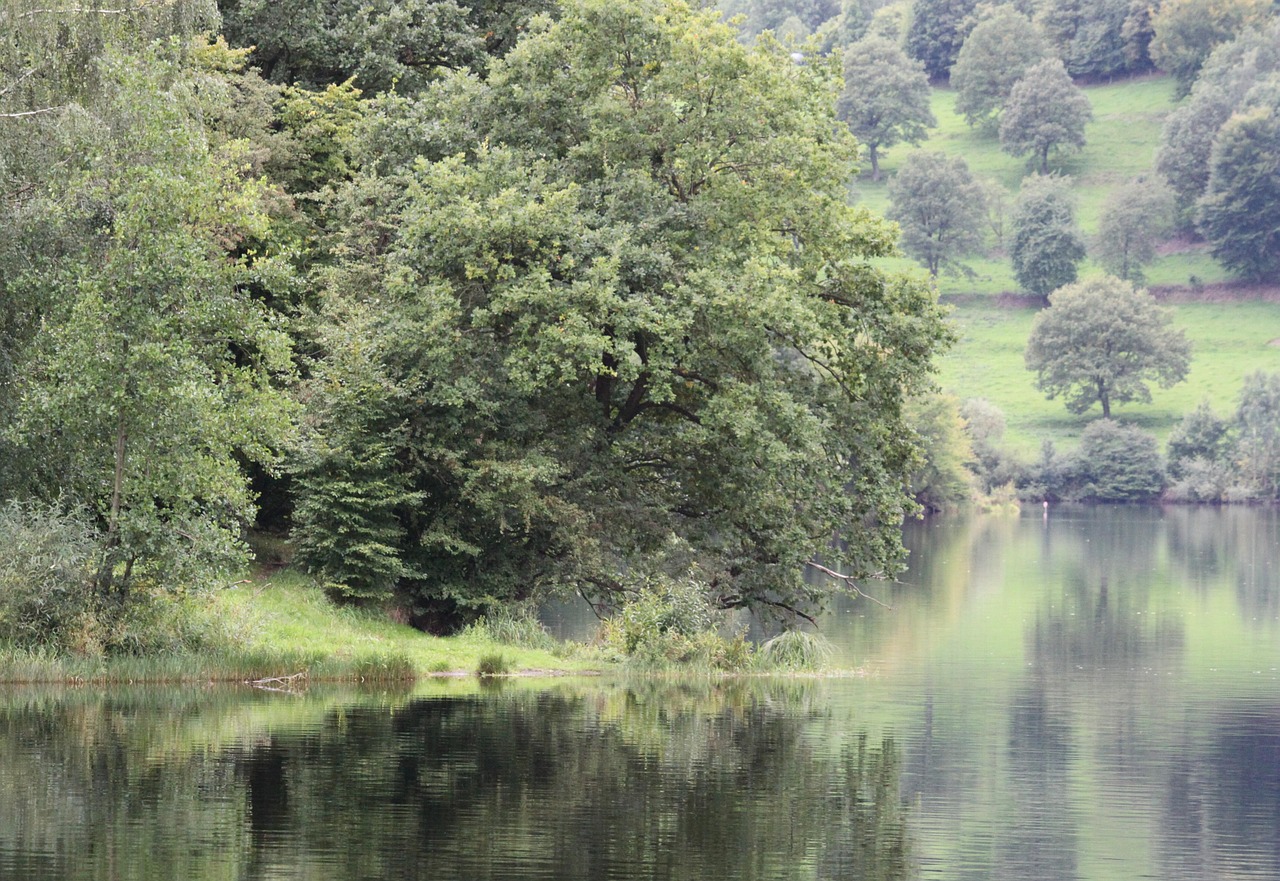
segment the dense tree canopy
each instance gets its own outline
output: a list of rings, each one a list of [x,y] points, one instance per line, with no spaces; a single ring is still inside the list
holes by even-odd
[[[892,568],[912,446],[901,419],[902,395],[919,385],[944,332],[936,302],[920,283],[884,275],[863,262],[892,249],[892,227],[844,203],[856,145],[831,115],[839,76],[816,57],[801,65],[766,38],[750,50],[712,16],[673,2],[582,0],[564,5],[558,21],[544,20],[481,81],[452,75],[422,96],[420,113],[434,125],[370,133],[371,144],[400,136],[400,166],[383,157],[341,197],[348,229],[329,279],[328,354],[312,387],[317,414],[300,455],[299,537],[306,560],[343,590],[384,596],[394,584],[424,622],[446,626],[471,609],[551,588],[575,588],[599,600],[663,572],[693,574],[722,606],[797,609],[819,599],[824,589],[803,582],[804,563],[820,552],[860,575]]]
[[[994,128],[997,119],[1016,83],[1034,66],[1044,60],[1049,53],[1049,48],[1039,28],[1012,6],[1004,5],[995,8],[976,25],[964,41],[951,74],[951,84],[956,90],[955,110],[963,114],[969,127],[977,125]]]
[[[533,15],[553,9],[552,0],[483,0],[461,4],[453,0],[219,0],[225,32],[232,45],[253,46],[252,60],[272,82],[320,87],[354,79],[359,87],[377,92],[394,87],[402,91],[414,91],[438,77],[442,70],[485,70],[489,57],[509,51]]]
[[[930,92],[927,78],[919,64],[910,60],[894,43],[879,37],[870,37],[848,47],[844,54],[844,87],[837,102],[837,113],[867,150],[873,180],[879,180],[879,151],[900,142],[917,144],[926,136],[927,128],[936,124],[930,105]]]
[[[1148,5],[1142,0],[1046,0],[1038,20],[1072,77],[1102,78],[1149,69],[1150,61],[1140,37],[1144,30],[1142,21],[1147,15]]]
[[[1171,328],[1171,312],[1157,305],[1148,293],[1117,279],[1105,277],[1063,287],[1050,295],[1050,306],[1036,317],[1025,353],[1026,367],[1036,373],[1035,385],[1052,399],[1062,395],[1070,412],[1082,413],[1099,403],[1104,418],[1111,418],[1111,404],[1152,400],[1148,384],[1155,381],[1165,389],[1183,380],[1189,368],[1190,346],[1182,331]]]
[[[909,55],[922,63],[931,80],[945,80],[949,75],[967,35],[971,17],[977,5],[977,0],[913,0],[911,17],[906,38],[906,49]]]
[[[1201,71],[1188,99],[1175,108],[1165,121],[1156,165],[1177,195],[1180,208],[1189,216],[1197,199],[1204,193],[1210,175],[1210,157],[1214,141],[1223,125],[1237,109],[1241,109],[1250,93],[1259,82],[1280,70],[1280,19],[1263,30],[1246,32],[1236,39],[1215,49]]]
[[[1174,76],[1178,83],[1180,96],[1188,94],[1203,64],[1215,47],[1231,40],[1250,29],[1261,28],[1271,16],[1272,4],[1269,0],[1162,0],[1151,19],[1153,35],[1149,50],[1153,61],[1158,67]]]
[[[1264,90],[1270,94],[1258,97],[1258,103],[1228,120],[1216,137],[1211,158],[1211,171],[1206,193],[1199,203],[1198,226],[1209,241],[1213,255],[1226,266],[1251,279],[1280,279],[1280,77],[1276,77]]]
[[[250,260],[236,258],[237,248],[265,231],[271,192],[254,174],[249,144],[205,127],[211,99],[225,95],[217,87],[238,64],[235,54],[192,33],[212,20],[203,5],[175,3],[158,9],[143,3],[110,17],[88,10],[34,10],[20,16],[2,73],[8,80],[25,51],[27,65],[1,89],[8,115],[0,120],[6,196],[0,210],[12,234],[0,248],[0,298],[5,304],[5,359],[11,368],[3,401],[5,494],[87,512],[103,537],[95,582],[102,593],[123,596],[143,577],[166,586],[184,584],[195,568],[243,561],[240,533],[253,511],[244,462],[273,460],[289,429],[289,403],[276,384],[291,374],[288,342],[271,315],[247,293]],[[64,68],[66,48],[81,55],[79,68]]]

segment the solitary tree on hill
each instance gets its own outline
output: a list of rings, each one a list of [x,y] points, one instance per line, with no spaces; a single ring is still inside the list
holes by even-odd
[[[1050,295],[1050,306],[1036,317],[1025,353],[1026,368],[1036,372],[1035,384],[1051,400],[1062,394],[1069,412],[1082,413],[1099,403],[1104,418],[1110,418],[1112,403],[1151,402],[1149,383],[1154,381],[1166,389],[1185,379],[1190,365],[1190,344],[1182,331],[1173,329],[1171,311],[1159,306],[1146,291],[1137,290],[1129,283],[1108,276],[1061,288]]]
[[[873,180],[880,180],[879,151],[900,142],[917,144],[926,137],[928,127],[937,124],[929,104],[930,94],[927,77],[921,64],[910,59],[893,43],[881,37],[869,37],[847,48],[844,58],[844,87],[837,103],[837,114],[866,148]]]
[[[1085,257],[1085,246],[1076,226],[1072,201],[1064,181],[1057,177],[1033,175],[1024,180],[1015,204],[1011,221],[1012,232],[1011,255],[1014,272],[1020,286],[1031,293],[1046,297],[1051,291],[1076,280],[1078,263]]]
[[[1040,173],[1047,174],[1049,152],[1066,148],[1082,148],[1085,144],[1085,126],[1093,117],[1088,97],[1073,84],[1061,61],[1052,57],[1030,68],[1022,79],[1013,87],[1002,113],[999,131],[1002,150],[1015,156],[1033,155],[1037,160]]]
[[[892,203],[888,216],[900,224],[902,249],[926,266],[934,278],[943,267],[956,264],[956,258],[975,249],[980,243],[985,220],[984,189],[971,177],[967,164],[960,157],[950,158],[941,153],[920,151],[911,154],[889,184],[889,193]]]

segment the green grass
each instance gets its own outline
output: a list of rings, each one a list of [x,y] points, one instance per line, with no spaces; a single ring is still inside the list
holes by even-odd
[[[602,667],[601,657],[583,645],[562,644],[549,648],[533,648],[496,642],[481,628],[472,628],[455,637],[432,637],[371,610],[334,606],[314,583],[296,571],[284,570],[213,593],[195,613],[217,622],[226,646],[198,652],[104,659],[56,655],[48,652],[0,650],[0,682],[91,682],[112,683],[242,681],[270,678],[299,677],[276,685],[291,686],[301,680],[396,681],[441,674],[474,674],[483,659],[500,655],[511,672],[589,672]]]
[[[1061,155],[1051,161],[1052,170],[1072,178],[1072,190],[1077,200],[1077,218],[1087,239],[1095,235],[1106,198],[1114,186],[1153,169],[1164,118],[1175,107],[1173,80],[1163,76],[1150,76],[1085,87],[1095,117],[1086,130],[1087,146],[1080,152]],[[996,133],[969,128],[954,109],[955,91],[943,88],[933,90],[932,107],[938,124],[919,148],[962,157],[977,177],[995,180],[1010,192],[1010,207],[1024,177],[1034,170],[1027,161],[1002,153]],[[1159,256],[1146,270],[1151,285],[1176,286],[1227,281],[1230,275],[1201,246],[1189,251]],[[945,276],[938,281],[942,294],[995,294],[1018,290],[1008,260],[1000,253],[965,259],[973,276]],[[882,181],[858,180],[853,187],[855,201],[883,214],[890,208],[886,182],[915,147],[900,144],[887,151],[881,162]],[[887,263],[894,268],[915,267],[915,262],[903,259]],[[1091,261],[1082,264],[1082,275],[1098,270]]]
[[[940,361],[940,386],[961,398],[984,397],[1004,411],[1008,425],[1006,445],[1026,456],[1034,456],[1045,438],[1068,448],[1073,448],[1086,424],[1100,416],[1097,407],[1080,417],[1068,413],[1060,400],[1048,401],[1032,385],[1032,374],[1023,367],[1023,352],[1037,308],[1003,308],[978,302],[958,306],[950,317],[959,334],[959,343]],[[1257,370],[1280,371],[1280,337],[1280,303],[1245,302],[1241,303],[1189,303],[1175,306],[1175,325],[1184,329],[1193,346],[1192,368],[1186,382],[1165,391],[1154,387],[1152,404],[1128,404],[1113,406],[1113,417],[1151,431],[1163,441],[1182,415],[1207,398],[1221,415],[1233,412],[1244,375]]]

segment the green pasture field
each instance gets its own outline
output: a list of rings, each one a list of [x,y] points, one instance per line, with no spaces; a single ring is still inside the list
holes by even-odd
[[[1097,407],[1079,417],[1068,412],[1060,399],[1049,402],[1033,385],[1033,374],[1024,368],[1023,353],[1037,308],[1016,307],[1006,308],[980,302],[956,306],[951,318],[960,340],[940,361],[938,381],[943,390],[962,399],[984,397],[1003,411],[1007,421],[1006,445],[1026,457],[1035,457],[1044,439],[1051,439],[1063,449],[1074,448],[1085,425],[1101,416]],[[1192,367],[1187,380],[1171,389],[1152,388],[1153,403],[1113,405],[1113,419],[1141,426],[1163,440],[1184,414],[1206,399],[1221,416],[1234,411],[1244,376],[1257,370],[1280,371],[1280,303],[1262,302],[1233,303],[1195,303],[1174,305],[1176,326],[1184,329],[1193,346]]]
[[[1087,145],[1082,151],[1051,158],[1051,169],[1072,178],[1079,223],[1087,239],[1095,235],[1106,198],[1113,187],[1141,174],[1152,173],[1164,118],[1174,107],[1174,83],[1168,76],[1147,76],[1085,87],[1095,117],[1086,130]],[[955,92],[944,87],[933,91],[932,108],[938,124],[919,148],[901,144],[889,149],[881,160],[882,180],[876,183],[865,177],[854,183],[854,200],[881,214],[889,209],[887,181],[914,149],[938,151],[963,157],[975,176],[996,181],[1008,190],[1010,208],[1024,176],[1035,171],[1030,162],[1002,153],[996,133],[969,128],[954,108]],[[1148,284],[1173,287],[1227,281],[1230,277],[1201,244],[1163,254],[1146,268]],[[993,239],[990,254],[965,259],[971,275],[945,275],[938,280],[942,294],[996,294],[1018,290],[1009,262]],[[914,262],[903,258],[889,263],[893,267],[915,266]],[[1083,275],[1098,269],[1090,260],[1081,266]]]

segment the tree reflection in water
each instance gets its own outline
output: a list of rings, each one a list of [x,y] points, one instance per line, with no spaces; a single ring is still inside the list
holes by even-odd
[[[764,684],[603,686],[451,697],[330,703],[304,724],[267,725],[222,747],[207,739],[209,730],[242,727],[228,717],[264,715],[261,701],[175,707],[140,693],[123,701],[85,696],[0,710],[0,876],[29,879],[273,878],[342,879],[636,878],[693,879],[838,878],[897,881],[911,876],[907,818],[899,797],[900,754],[893,740],[840,732],[806,682]]]

